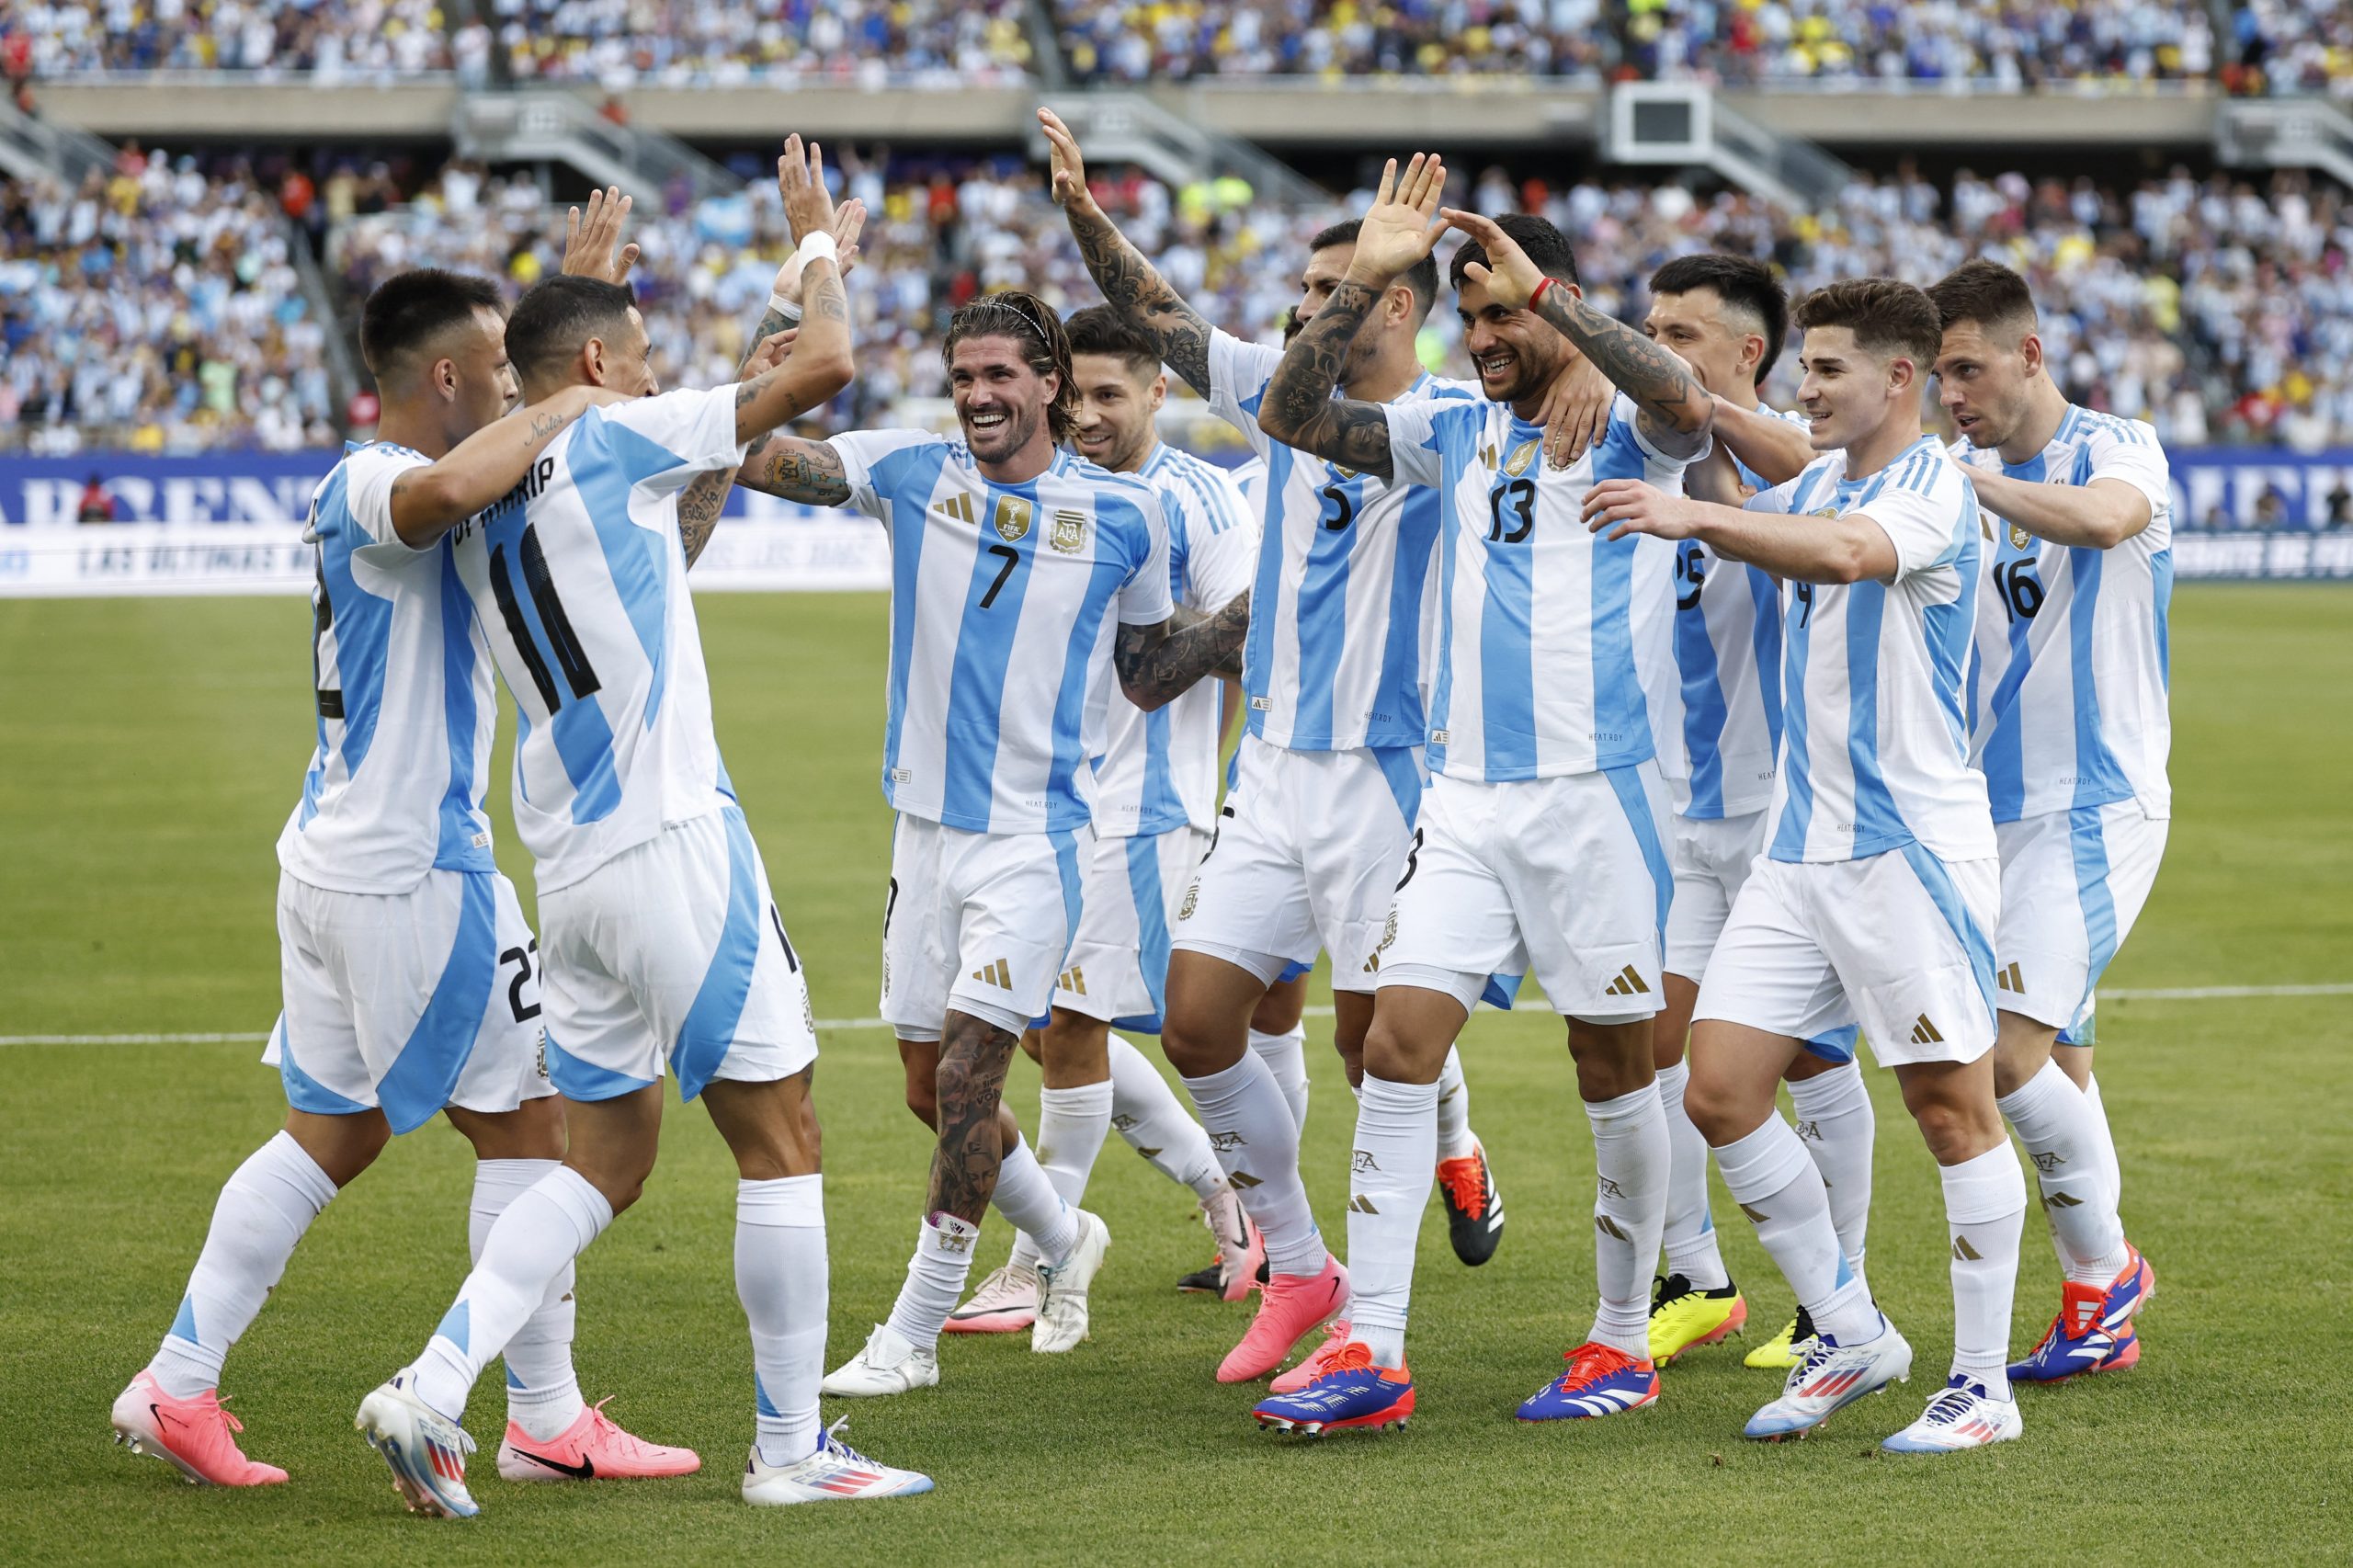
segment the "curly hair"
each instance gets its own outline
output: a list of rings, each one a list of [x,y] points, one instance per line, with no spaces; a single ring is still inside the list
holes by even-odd
[[[967,338],[1005,337],[1015,341],[1025,362],[1040,377],[1056,376],[1058,388],[1047,409],[1050,436],[1058,447],[1075,436],[1080,402],[1073,372],[1069,338],[1060,319],[1040,298],[1025,291],[1006,290],[978,297],[954,312],[941,347],[942,366],[952,366],[955,348]]]

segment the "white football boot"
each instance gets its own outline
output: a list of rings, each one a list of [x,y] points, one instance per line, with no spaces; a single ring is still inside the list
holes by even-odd
[[[1040,1299],[1038,1318],[1032,1328],[1032,1350],[1040,1353],[1068,1352],[1089,1337],[1088,1290],[1108,1253],[1111,1239],[1102,1220],[1082,1210],[1077,1213],[1078,1235],[1068,1258],[1061,1266],[1040,1264]]]
[[[391,1469],[396,1488],[412,1512],[431,1517],[471,1517],[480,1511],[464,1483],[464,1458],[476,1445],[461,1426],[427,1406],[414,1392],[415,1371],[405,1369],[366,1396],[357,1413],[354,1424]]]
[[[847,1417],[826,1429],[815,1452],[793,1465],[771,1466],[763,1461],[756,1445],[752,1449],[741,1491],[745,1503],[761,1506],[914,1495],[932,1491],[934,1483],[927,1475],[877,1463],[847,1446],[836,1436]]]
[[[1881,1333],[1871,1340],[1850,1346],[1840,1346],[1829,1334],[1818,1335],[1807,1355],[1788,1373],[1782,1395],[1758,1410],[1743,1429],[1746,1437],[1768,1440],[1801,1437],[1823,1424],[1836,1410],[1894,1381],[1907,1381],[1913,1355],[1909,1345],[1881,1313]]]
[[[824,1393],[838,1397],[880,1397],[937,1385],[941,1381],[935,1347],[914,1346],[887,1324],[878,1324],[858,1356],[827,1376],[820,1386]]]
[[[2011,1440],[2022,1436],[2022,1420],[2015,1400],[1993,1399],[1982,1384],[1970,1382],[1961,1374],[1953,1374],[1945,1388],[1933,1396],[1922,1416],[1883,1442],[1884,1450],[1902,1453],[1946,1453]]]

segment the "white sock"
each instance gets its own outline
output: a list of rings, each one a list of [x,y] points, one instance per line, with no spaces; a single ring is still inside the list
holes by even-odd
[[[1707,1143],[1685,1111],[1684,1096],[1688,1079],[1688,1061],[1656,1070],[1656,1085],[1667,1125],[1670,1162],[1662,1237],[1667,1275],[1680,1274],[1700,1290],[1725,1289],[1731,1281],[1722,1256],[1710,1207],[1707,1174],[1709,1153]]]
[[[1032,1241],[1037,1256],[1048,1264],[1058,1265],[1066,1260],[1077,1239],[1076,1207],[1065,1201],[1025,1139],[1005,1152],[992,1201],[999,1212]]]
[[[1108,1042],[1113,1089],[1110,1126],[1143,1158],[1167,1178],[1191,1189],[1199,1199],[1206,1200],[1228,1186],[1205,1133],[1184,1107],[1165,1077],[1136,1047],[1114,1034]]]
[[[1305,1058],[1305,1028],[1302,1021],[1281,1034],[1267,1034],[1254,1028],[1248,1031],[1248,1048],[1265,1062],[1275,1078],[1291,1111],[1295,1123],[1303,1134],[1310,1096],[1310,1085]]]
[[[1270,1274],[1312,1278],[1324,1267],[1329,1254],[1319,1233],[1299,1169],[1299,1126],[1265,1062],[1246,1051],[1233,1066],[1205,1077],[1184,1081],[1226,1176],[1265,1239]]]
[[[1940,1167],[1950,1247],[1950,1276],[1955,1305],[1953,1372],[1983,1384],[1995,1399],[2010,1398],[2006,1374],[2008,1334],[2027,1198],[2023,1175],[2006,1139],[1994,1149],[1958,1165]]]
[[[1441,1161],[1470,1157],[1475,1151],[1475,1139],[1470,1125],[1468,1092],[1458,1049],[1449,1047],[1438,1081],[1437,1158]]]
[[[1829,1334],[1844,1346],[1877,1338],[1881,1321],[1863,1284],[1847,1266],[1831,1217],[1826,1189],[1803,1144],[1786,1122],[1774,1114],[1751,1134],[1713,1151],[1729,1192],[1753,1222],[1759,1242],[1770,1255],[1820,1332]]]
[[[756,1440],[763,1461],[774,1465],[793,1464],[815,1452],[820,1439],[819,1389],[824,1375],[829,1296],[829,1273],[821,1174],[761,1181],[739,1180],[735,1244],[735,1286],[749,1325],[756,1376]]]
[[[462,1419],[469,1392],[489,1360],[497,1357],[519,1328],[546,1300],[551,1287],[612,1220],[612,1210],[597,1189],[577,1172],[561,1165],[507,1205],[486,1237],[482,1255],[415,1366],[417,1393],[428,1405],[453,1421]]]
[[[1598,1307],[1590,1339],[1641,1359],[1648,1357],[1649,1286],[1660,1246],[1671,1154],[1664,1110],[1654,1085],[1608,1100],[1585,1104],[1594,1134],[1597,1185],[1594,1209]]]
[[[553,1440],[572,1426],[585,1409],[571,1356],[575,1324],[574,1267],[568,1262],[551,1283],[547,1296],[504,1347],[508,1417],[529,1436],[541,1441]],[[494,1221],[515,1199],[559,1167],[562,1162],[551,1159],[479,1160],[469,1210],[469,1242],[471,1260],[478,1264]]]
[[[919,1227],[918,1241],[902,1289],[888,1318],[887,1326],[918,1349],[935,1346],[946,1320],[962,1293],[980,1228],[943,1211],[928,1216]]]
[[[147,1369],[169,1395],[186,1400],[216,1387],[227,1351],[248,1328],[280,1277],[308,1225],[337,1194],[337,1187],[290,1134],[281,1131],[242,1163],[221,1189],[207,1235],[174,1322]]]
[[[1392,1082],[1367,1074],[1360,1085],[1347,1224],[1353,1299],[1349,1313],[1354,1335],[1370,1349],[1376,1366],[1401,1367],[1419,1229],[1435,1179],[1440,1085]]]
[[[2110,1207],[2118,1210],[2120,1221],[2120,1172],[2109,1119],[2106,1115],[2096,1074],[2088,1077],[2083,1092],[2093,1116],[2099,1158],[2108,1187]]]
[[[1091,1171],[1108,1130],[1115,1102],[1114,1085],[1109,1080],[1069,1088],[1042,1087],[1036,1156],[1054,1189],[1069,1209],[1080,1207]],[[1010,1261],[1016,1265],[1034,1267],[1039,1256],[1038,1244],[1025,1233],[1018,1233]]]
[[[2012,1094],[1998,1100],[1999,1107],[2036,1165],[2042,1203],[2059,1244],[2067,1279],[2076,1283],[2106,1286],[2126,1267],[2127,1256],[2121,1226],[2109,1199],[2105,1173],[2100,1167],[2091,1109],[2084,1095],[2055,1062],[2046,1062],[2039,1072]]]
[[[1876,1126],[1873,1106],[1859,1064],[1850,1062],[1836,1070],[1788,1085],[1796,1118],[1796,1130],[1827,1187],[1832,1219],[1848,1267],[1858,1279],[1864,1279],[1868,1221],[1871,1199]]]

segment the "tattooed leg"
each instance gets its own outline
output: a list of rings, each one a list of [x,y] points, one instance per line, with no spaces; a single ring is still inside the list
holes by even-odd
[[[1001,1113],[1002,1091],[1018,1035],[952,1009],[947,1016],[938,1070],[936,1123],[938,1140],[934,1157],[926,1208],[978,1225],[993,1196],[1005,1151],[1019,1138]]]

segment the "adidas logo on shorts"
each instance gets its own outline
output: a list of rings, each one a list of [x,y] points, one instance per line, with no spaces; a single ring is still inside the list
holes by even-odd
[[[1918,1017],[1910,1037],[1912,1043],[1921,1045],[1942,1043],[1945,1039],[1926,1015],[1922,1014]]]
[[[975,981],[1009,991],[1011,987],[1009,966],[1005,960],[999,959],[984,964],[972,972],[971,978]]]
[[[1650,994],[1650,988],[1632,965],[1628,964],[1605,990],[1605,994],[1614,996],[1629,996]]]
[[[2021,994],[2025,990],[2020,965],[2016,960],[1996,971],[1997,989]]]

